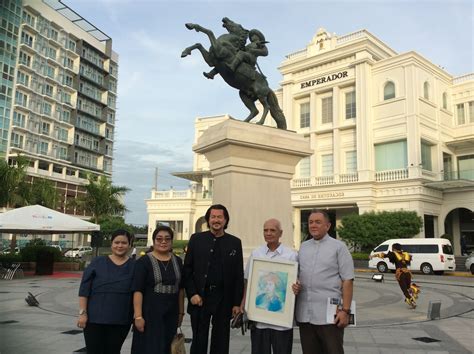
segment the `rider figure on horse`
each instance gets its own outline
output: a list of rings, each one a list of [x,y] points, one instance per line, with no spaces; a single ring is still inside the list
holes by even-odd
[[[257,72],[256,68],[258,56],[268,56],[268,49],[266,45],[267,42],[262,32],[256,29],[252,29],[249,33],[248,36],[250,43],[243,48],[240,48],[233,58],[231,62],[227,65],[229,69],[235,72],[241,63],[245,62],[251,66],[242,66],[242,73],[251,79],[255,79]],[[212,79],[218,74],[218,70],[215,68],[209,72],[204,72],[203,74],[207,79]]]

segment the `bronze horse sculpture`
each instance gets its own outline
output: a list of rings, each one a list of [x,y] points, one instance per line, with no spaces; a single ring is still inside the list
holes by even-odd
[[[181,57],[187,57],[195,48],[200,51],[205,61],[209,66],[215,68],[209,73],[203,73],[206,77],[211,79],[219,73],[227,84],[239,90],[239,94],[241,99],[250,112],[244,121],[249,123],[259,112],[254,102],[258,100],[264,108],[261,119],[256,124],[263,124],[269,111],[279,129],[287,129],[285,116],[279,106],[276,95],[270,88],[264,75],[256,70],[256,56],[268,54],[263,35],[257,30],[249,31],[226,17],[222,19],[223,25],[229,33],[216,37],[212,31],[197,24],[186,23],[186,28],[207,34],[211,44],[208,51],[199,42],[187,48],[182,52]],[[246,45],[249,36],[252,42]]]

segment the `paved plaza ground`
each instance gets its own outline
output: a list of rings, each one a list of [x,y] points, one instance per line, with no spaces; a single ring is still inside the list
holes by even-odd
[[[415,354],[472,353],[474,349],[474,278],[466,273],[464,277],[450,276],[426,276],[416,275],[417,281],[422,287],[422,293],[415,310],[409,310],[402,301],[401,292],[392,274],[385,274],[385,282],[379,283],[373,281],[369,272],[358,271],[356,275],[354,296],[357,303],[357,326],[345,329],[345,352],[365,354],[378,353],[410,353]],[[0,280],[0,354],[51,353],[68,353],[79,352],[85,346],[82,332],[75,326],[77,309],[77,294],[81,273],[64,273],[49,277],[29,277],[10,281]],[[231,353],[250,353],[250,337],[248,332],[244,337],[238,330],[231,330]],[[429,301],[441,300],[441,320],[427,320]],[[24,300],[28,292],[33,293],[39,301],[40,307],[29,307]],[[296,328],[293,350],[293,354],[302,354],[298,331]],[[192,335],[188,314],[184,320],[183,331],[189,339]],[[131,333],[123,346],[122,353],[129,353],[131,345]]]

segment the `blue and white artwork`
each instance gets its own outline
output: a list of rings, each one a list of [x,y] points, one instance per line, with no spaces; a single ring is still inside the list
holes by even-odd
[[[286,294],[288,279],[288,272],[270,271],[258,271],[258,283],[257,293],[255,301],[255,306],[260,309],[266,310],[272,312],[284,312],[286,299]]]

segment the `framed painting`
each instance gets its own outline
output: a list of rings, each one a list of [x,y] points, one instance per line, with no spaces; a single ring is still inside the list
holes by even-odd
[[[295,296],[292,290],[292,284],[296,283],[299,263],[280,259],[276,260],[267,258],[253,258],[248,273],[245,307],[248,318],[253,321],[286,327],[293,327],[294,312],[295,304]]]

